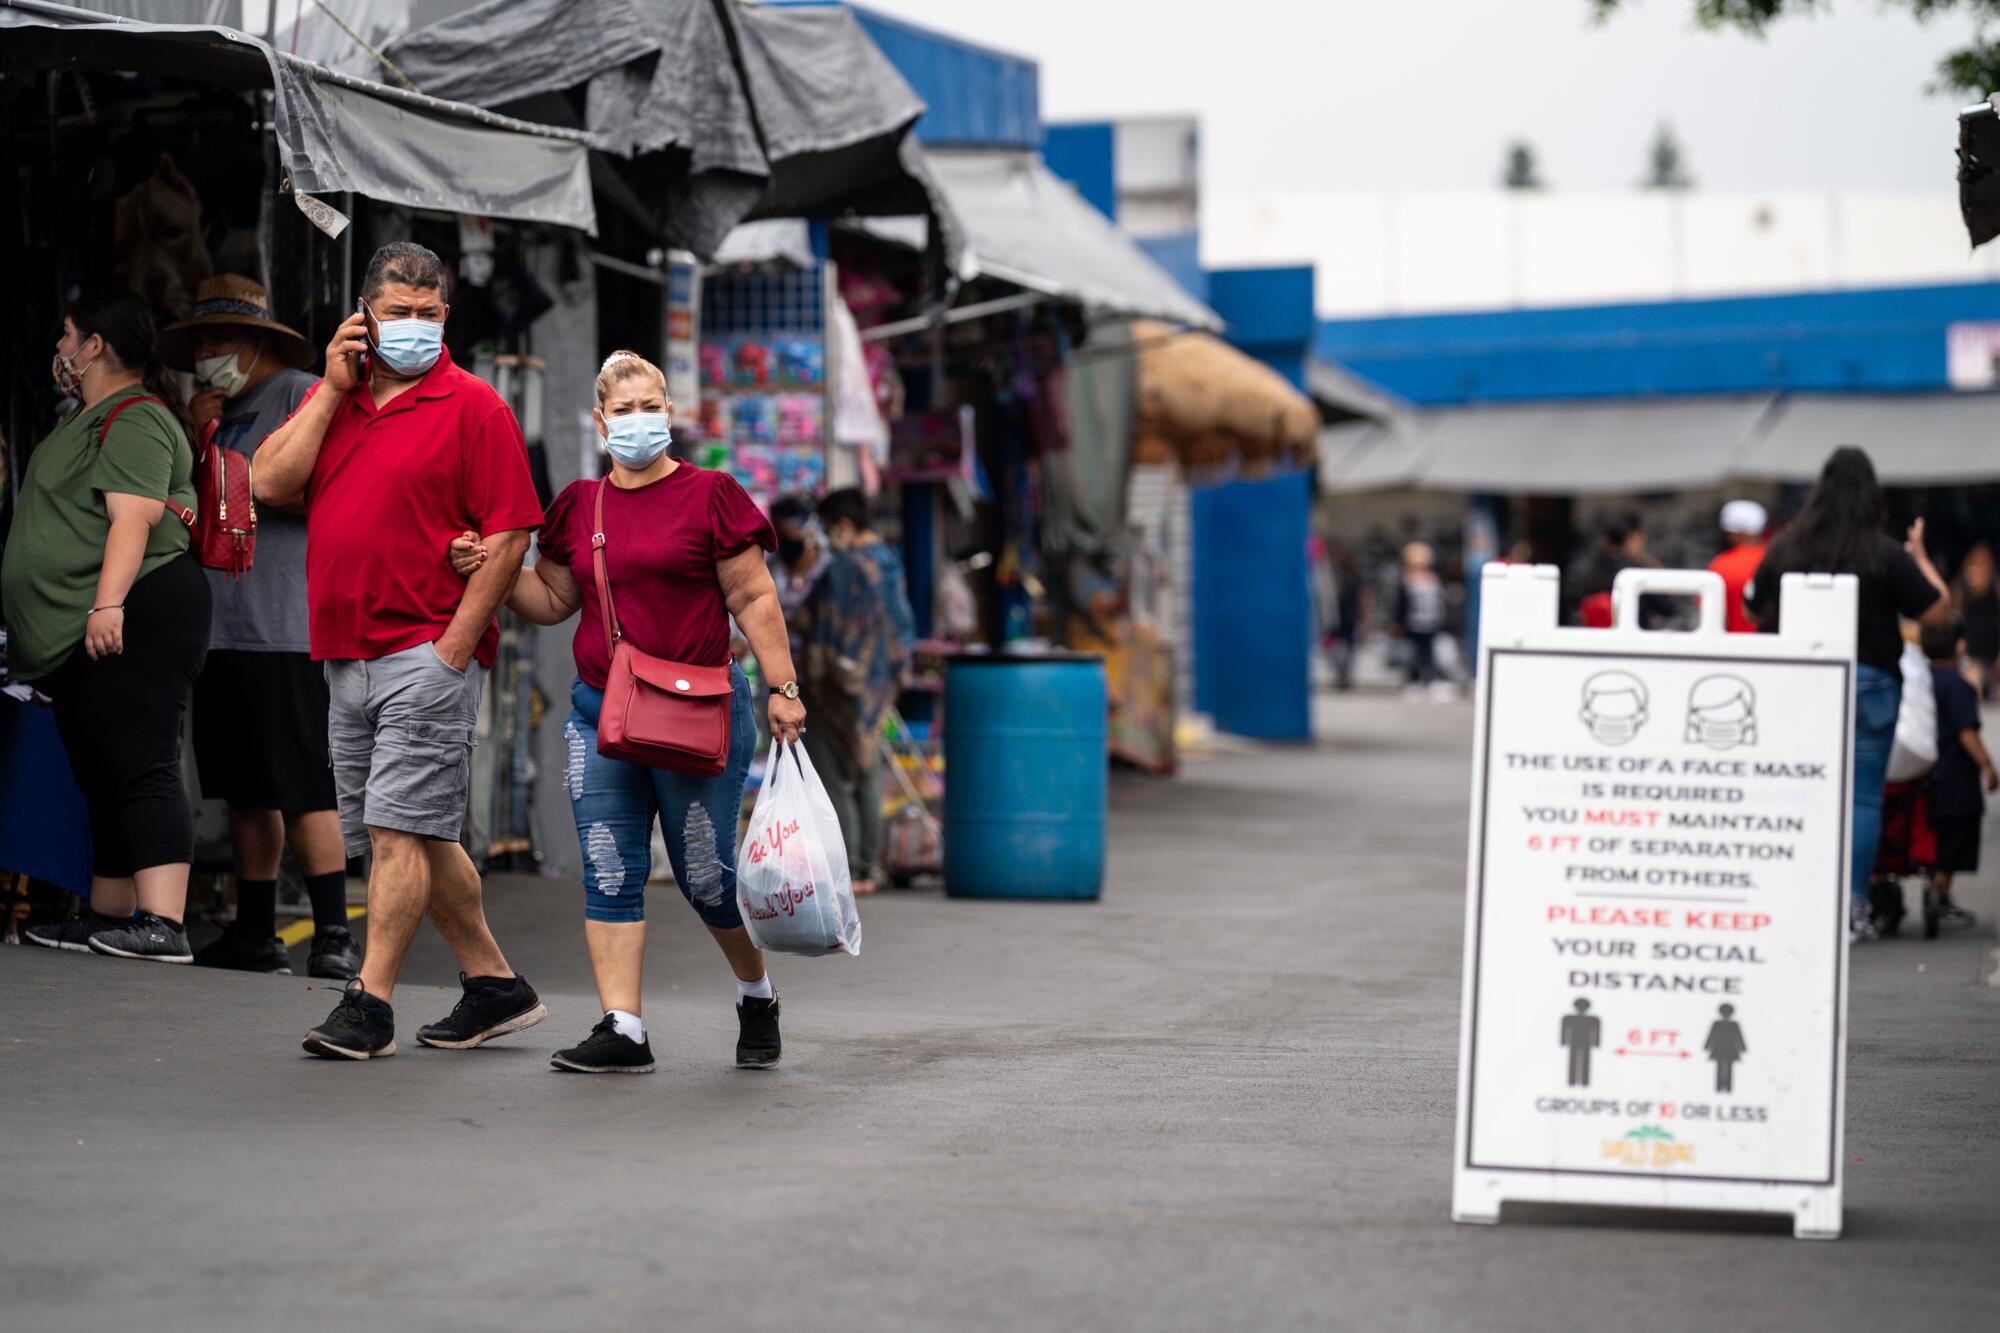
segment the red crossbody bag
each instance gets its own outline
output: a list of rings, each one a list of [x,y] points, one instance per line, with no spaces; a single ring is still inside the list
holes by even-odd
[[[251,460],[215,443],[216,425],[211,422],[205,429],[195,462],[196,510],[188,510],[169,497],[164,500],[165,509],[190,528],[193,550],[201,565],[229,573],[232,578],[240,578],[253,567],[257,518],[251,486]],[[139,396],[120,402],[107,416],[99,432],[100,448],[118,416],[128,407],[145,402],[162,402],[157,397]]]
[[[729,666],[703,667],[679,663],[640,652],[621,636],[607,573],[603,509],[608,480],[600,482],[593,506],[592,558],[611,663],[598,723],[598,753],[605,757],[701,776],[719,775],[727,765],[733,690]]]

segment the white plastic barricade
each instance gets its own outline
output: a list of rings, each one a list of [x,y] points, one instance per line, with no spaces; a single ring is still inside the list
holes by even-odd
[[[1503,1202],[1522,1201],[1791,1213],[1796,1236],[1830,1238],[1840,1233],[1856,588],[1852,575],[1785,575],[1779,635],[1725,634],[1722,581],[1709,572],[1636,570],[1618,575],[1612,630],[1558,627],[1558,572],[1551,567],[1487,566],[1482,583],[1453,1212],[1459,1222],[1497,1222]],[[1698,597],[1701,623],[1695,632],[1644,631],[1638,621],[1642,593]]]

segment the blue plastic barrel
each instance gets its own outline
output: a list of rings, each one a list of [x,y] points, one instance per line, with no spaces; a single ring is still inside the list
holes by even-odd
[[[947,660],[943,725],[945,761],[944,864],[947,894],[957,897],[1091,899],[1100,897],[1105,868],[1107,797],[1107,688],[1102,658],[1091,653],[1028,654],[963,654]]]

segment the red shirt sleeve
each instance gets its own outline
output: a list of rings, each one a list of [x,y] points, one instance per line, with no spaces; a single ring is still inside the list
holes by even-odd
[[[547,511],[538,538],[539,558],[551,560],[567,567],[573,567],[577,554],[571,525],[581,499],[580,494],[588,486],[584,480],[573,482],[557,495]]]
[[[735,555],[753,546],[759,546],[768,551],[776,550],[776,537],[770,521],[735,478],[727,472],[716,472],[712,483],[709,506],[714,556],[719,559]]]
[[[496,398],[481,418],[464,431],[461,442],[462,480],[467,512],[475,529],[482,534],[516,530],[534,530],[542,525],[543,515],[530,473],[524,438],[510,408]]]

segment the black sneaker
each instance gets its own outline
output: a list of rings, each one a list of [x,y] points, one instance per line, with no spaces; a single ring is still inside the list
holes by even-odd
[[[780,1000],[775,993],[770,1000],[753,997],[741,998],[737,1007],[740,1034],[736,1054],[737,1067],[743,1069],[768,1069],[777,1065],[781,1056],[781,1043],[779,1029]]]
[[[396,1055],[393,1010],[389,1004],[365,992],[358,979],[349,982],[340,1001],[326,1020],[307,1034],[302,1043],[304,1051],[321,1057],[360,1060]]]
[[[1939,910],[1940,921],[1943,926],[1955,928],[1966,928],[1976,924],[1975,914],[1959,906],[1949,894],[1940,895]]]
[[[129,921],[101,929],[89,936],[88,945],[93,952],[123,958],[181,964],[188,964],[194,960],[184,926],[140,909]]]
[[[217,939],[194,953],[194,965],[199,966],[289,976],[291,972],[289,952],[275,935],[262,940],[247,938],[233,929],[224,930]]]
[[[550,1057],[554,1068],[573,1072],[643,1074],[654,1072],[656,1068],[648,1040],[635,1042],[617,1031],[614,1020],[608,1012],[586,1038],[575,1046],[555,1053]]]
[[[22,935],[31,945],[89,954],[89,938],[100,931],[129,924],[130,917],[112,917],[101,915],[85,907],[74,917],[30,927],[22,931]]]
[[[350,929],[345,926],[334,926],[314,933],[309,957],[308,976],[315,978],[349,980],[358,976],[362,960],[360,949]]]
[[[470,978],[460,972],[463,996],[447,1018],[419,1028],[418,1041],[433,1047],[458,1050],[475,1048],[486,1041],[531,1027],[546,1018],[548,1010],[524,978]]]

